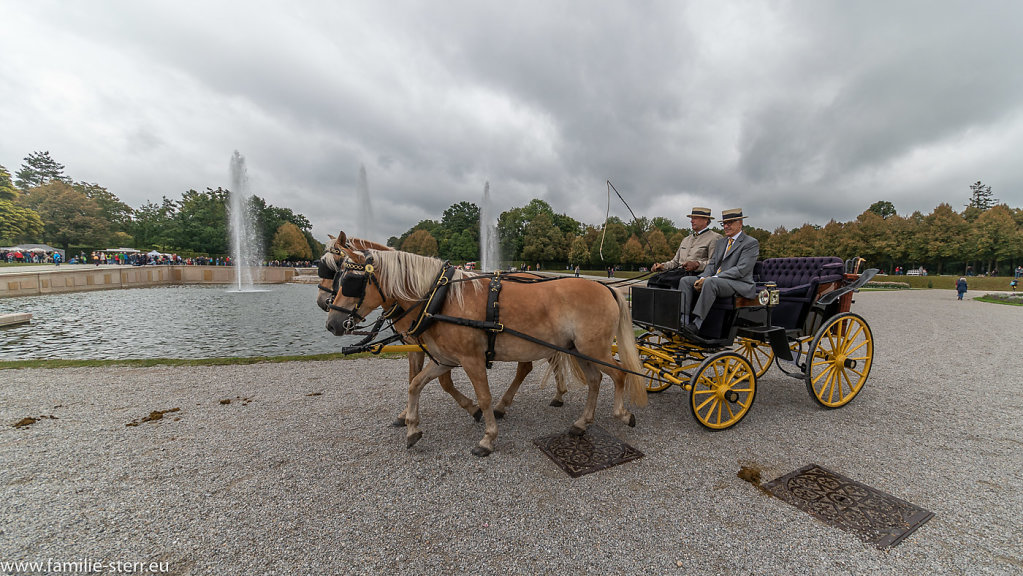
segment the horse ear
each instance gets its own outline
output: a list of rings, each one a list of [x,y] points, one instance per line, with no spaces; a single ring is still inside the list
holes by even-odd
[[[340,249],[345,255],[348,258],[355,262],[362,262],[365,260],[365,256],[360,252],[343,245],[341,245]]]
[[[336,240],[336,237],[328,233],[328,238],[333,241],[334,240]]]
[[[339,231],[339,234],[337,240],[337,244],[342,245],[340,246],[345,246],[348,244],[348,240],[346,235],[343,231]]]

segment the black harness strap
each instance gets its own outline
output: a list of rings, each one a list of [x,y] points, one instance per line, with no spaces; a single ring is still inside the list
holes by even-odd
[[[433,322],[433,317],[444,305],[451,280],[455,273],[455,268],[446,262],[434,283],[434,287],[427,299],[426,303],[421,312],[407,332],[409,336],[417,337],[427,330]]]
[[[494,276],[490,281],[486,313],[486,320],[488,324],[499,325],[499,303],[498,301],[501,288],[501,275],[496,272]],[[498,330],[487,330],[487,337],[488,346],[485,354],[486,366],[487,369],[492,368],[495,355],[495,341]]]

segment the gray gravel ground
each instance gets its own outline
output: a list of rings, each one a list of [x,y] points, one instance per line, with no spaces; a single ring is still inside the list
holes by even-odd
[[[531,375],[501,427],[495,454],[483,460],[469,454],[483,429],[431,384],[422,404],[424,438],[411,450],[405,449],[404,430],[389,425],[404,403],[405,361],[375,359],[221,367],[0,370],[0,561],[162,562],[170,574],[1014,574],[1023,572],[1023,411],[1020,343],[1023,309],[955,299],[952,290],[860,293],[854,308],[870,322],[876,343],[875,365],[863,393],[842,410],[823,411],[808,397],[804,385],[773,368],[761,381],[756,404],[743,422],[726,432],[706,432],[691,418],[681,389],[651,395],[651,406],[637,411],[638,427],[628,428],[610,417],[610,387],[605,383],[597,423],[645,453],[643,459],[572,480],[532,445],[532,439],[567,429],[582,408],[582,390],[572,392],[564,409],[547,406],[552,390],[540,387],[540,369]],[[814,462],[934,512],[935,517],[895,548],[881,551],[762,492],[736,476],[741,466],[759,467],[767,481]],[[173,409],[161,420],[125,426],[153,411]],[[505,364],[490,373],[498,383],[510,380],[514,367]],[[24,417],[52,416],[22,429],[11,426]],[[458,372],[455,384],[468,391],[465,375]]]

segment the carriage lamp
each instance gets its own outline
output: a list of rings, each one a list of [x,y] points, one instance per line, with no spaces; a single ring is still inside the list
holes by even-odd
[[[761,305],[768,306],[768,305],[773,306],[777,305],[780,301],[780,294],[775,282],[769,282],[765,284],[763,289],[758,293],[758,300]]]

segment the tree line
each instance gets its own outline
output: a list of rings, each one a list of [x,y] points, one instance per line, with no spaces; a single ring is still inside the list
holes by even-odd
[[[1023,210],[998,203],[989,187],[979,181],[971,185],[969,201],[960,212],[945,202],[926,215],[918,211],[900,217],[891,201],[877,201],[850,222],[829,221],[826,225],[808,224],[790,230],[783,227],[770,231],[748,225],[743,230],[761,243],[761,258],[821,255],[834,255],[847,259],[858,256],[886,272],[921,267],[936,273],[964,274],[969,267],[979,274],[1013,269],[1023,261]],[[580,267],[600,270],[612,265],[635,269],[670,259],[689,230],[664,217],[638,218],[628,223],[612,216],[604,225],[583,224],[564,214],[558,214],[543,200],[534,199],[527,205],[502,212],[497,223],[504,265],[540,265],[546,268]],[[458,262],[476,260],[479,255],[479,207],[463,200],[444,211],[440,220],[423,220],[398,237],[387,240],[390,247]]]
[[[119,247],[154,248],[162,252],[173,252],[185,256],[224,256],[229,254],[228,207],[228,191],[223,189],[187,190],[177,201],[163,196],[159,203],[150,201],[135,210],[99,184],[75,181],[64,174],[65,167],[51,158],[48,151],[29,154],[13,180],[9,171],[0,164],[0,246],[26,242],[49,244],[62,249],[89,252]],[[287,208],[275,207],[254,194],[249,200],[263,243],[264,255],[271,260],[310,260],[323,252],[324,246],[311,235],[311,225],[306,217]]]

